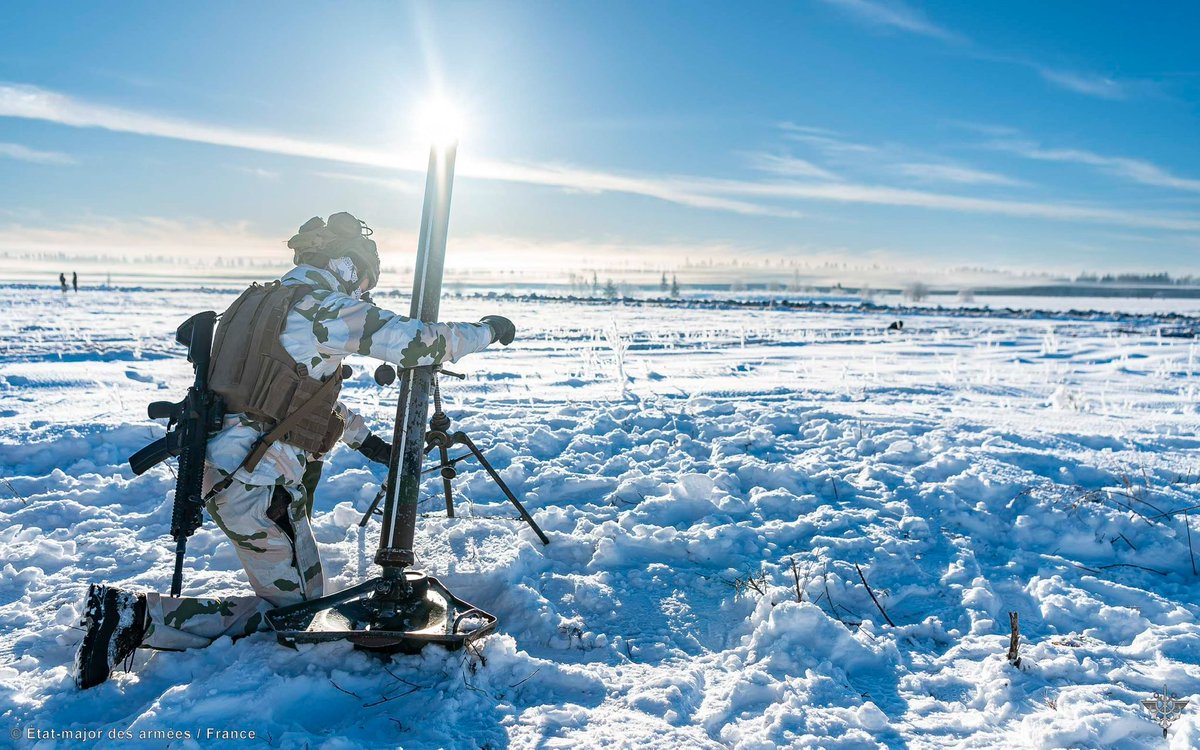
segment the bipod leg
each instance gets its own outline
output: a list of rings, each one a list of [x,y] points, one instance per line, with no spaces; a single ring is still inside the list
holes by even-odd
[[[456,475],[456,471],[453,465],[450,461],[447,447],[444,445],[439,445],[440,458],[441,464],[440,469],[440,473],[442,480],[446,504],[447,517],[451,518],[455,517],[452,486],[451,481]]]
[[[384,483],[363,516],[358,525],[360,528],[366,526],[370,519],[376,512],[386,493],[386,483]]]
[[[460,431],[454,434],[452,441],[466,446],[485,469],[493,480],[520,514],[523,519],[535,533],[545,546],[551,542],[532,517],[506,484],[480,450],[466,434]]]

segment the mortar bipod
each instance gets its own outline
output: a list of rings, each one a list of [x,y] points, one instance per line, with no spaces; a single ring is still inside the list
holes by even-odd
[[[457,475],[457,463],[473,456],[545,546],[550,543],[548,538],[471,438],[462,431],[450,432],[452,423],[444,411],[440,392],[439,373],[464,380],[464,375],[446,370],[439,366],[433,368],[432,391],[434,408],[425,437],[424,455],[428,456],[436,448],[439,453],[439,465],[422,470],[422,474],[438,472],[441,476],[448,517],[455,518],[452,481]],[[360,521],[358,527],[365,527],[371,516],[379,514],[378,507],[386,494],[386,482],[381,488]],[[466,448],[468,452],[452,458],[448,454],[456,445]],[[380,380],[378,373],[375,379]]]

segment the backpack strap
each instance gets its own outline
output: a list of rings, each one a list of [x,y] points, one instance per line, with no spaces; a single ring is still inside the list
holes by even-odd
[[[303,418],[313,405],[318,404],[323,396],[333,389],[334,385],[342,381],[343,372],[339,371],[329,378],[316,393],[272,429],[258,438],[247,455],[236,469],[212,487],[202,500],[206,502],[230,486],[237,472],[242,469],[252,472],[263,458],[269,448],[289,431],[299,420]]]
[[[291,412],[273,428],[258,439],[250,452],[239,467],[250,471],[254,470],[272,444],[281,438],[312,411],[313,407],[320,405],[324,397],[328,396],[341,382],[343,378],[343,372],[339,370],[327,379],[321,387],[307,400],[299,407]]]

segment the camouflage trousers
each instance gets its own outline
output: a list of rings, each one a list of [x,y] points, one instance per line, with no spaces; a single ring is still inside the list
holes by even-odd
[[[251,596],[232,596],[205,598],[173,597],[152,593],[147,595],[148,628],[142,646],[152,648],[174,650],[205,647],[222,636],[240,637],[267,628],[265,613],[273,608],[319,597],[323,594],[324,576],[306,502],[308,493],[303,485],[248,486],[237,480],[209,501],[206,508],[216,524],[231,541],[255,593]],[[205,475],[205,492],[220,480],[220,474],[210,466]]]

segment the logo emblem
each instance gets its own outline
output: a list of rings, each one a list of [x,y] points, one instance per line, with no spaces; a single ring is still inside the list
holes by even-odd
[[[1154,721],[1162,728],[1164,737],[1166,737],[1169,728],[1180,716],[1184,708],[1188,705],[1189,701],[1185,700],[1178,700],[1178,696],[1170,693],[1165,685],[1160,692],[1156,692],[1151,699],[1142,701],[1143,706],[1149,711]]]

